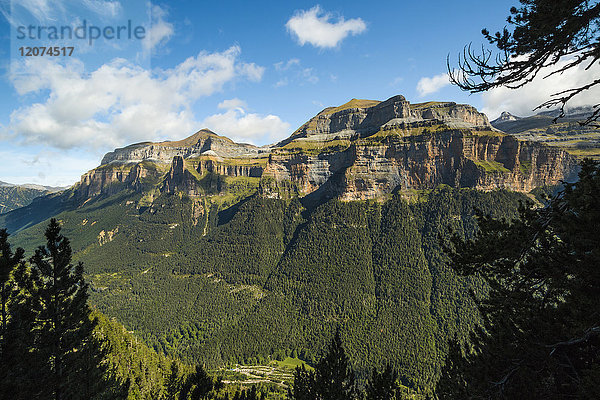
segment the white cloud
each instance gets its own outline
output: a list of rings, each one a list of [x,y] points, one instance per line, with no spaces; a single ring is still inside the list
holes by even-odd
[[[278,80],[274,86],[277,88],[287,86],[289,82],[290,81],[286,78],[281,78],[283,79]]]
[[[257,82],[261,80],[265,70],[265,68],[257,65],[253,63],[246,63],[239,66],[240,72],[241,74],[246,76],[251,81]]]
[[[47,21],[53,19],[57,12],[64,13],[64,5],[62,0],[57,1],[52,4],[50,0],[22,0],[18,2],[11,2],[12,7],[13,5],[12,11],[17,13],[18,16],[20,10],[24,9],[39,22]]]
[[[279,71],[285,71],[289,69],[293,66],[298,65],[300,64],[300,60],[297,58],[293,58],[285,62],[281,61],[277,63],[274,64],[276,70]]]
[[[302,46],[308,43],[316,47],[323,48],[332,48],[337,47],[348,35],[357,35],[364,32],[367,28],[365,22],[360,18],[345,20],[343,16],[338,18],[337,22],[330,22],[332,15],[323,10],[318,5],[307,11],[300,11],[290,18],[286,24],[287,29],[298,41]]]
[[[81,3],[91,11],[99,15],[113,18],[119,15],[122,10],[122,6],[119,1],[101,0],[83,0]]]
[[[263,116],[255,113],[247,113],[242,106],[242,101],[238,99],[233,99],[219,104],[219,108],[229,108],[223,113],[211,115],[204,120],[201,125],[213,131],[226,136],[235,141],[256,143],[260,140],[274,141],[285,138],[290,132],[290,124],[281,120],[278,116],[272,115]]]
[[[151,26],[147,29],[145,38],[142,41],[142,46],[146,52],[153,51],[158,47],[163,46],[168,42],[174,33],[174,29],[173,25],[165,20],[167,12],[159,6],[153,5],[151,9]]]
[[[417,91],[420,97],[436,92],[440,90],[444,87],[450,84],[449,78],[447,73],[443,73],[432,77],[424,77],[419,80],[417,84]]]
[[[318,83],[319,79],[313,68],[306,68],[301,66],[301,61],[295,57],[286,62],[282,61],[274,64],[275,69],[281,77],[274,85],[275,88],[286,86],[291,82],[298,82],[302,84],[306,82],[313,84]]]
[[[221,109],[225,109],[227,110],[234,109],[238,108],[243,110],[247,106],[246,102],[237,98],[233,98],[233,99],[224,100],[224,101],[218,104],[218,108]]]
[[[318,83],[319,79],[314,73],[312,68],[304,68],[301,73],[303,78],[308,82],[314,84]]]
[[[72,17],[72,13],[83,8],[99,16],[110,18],[116,17],[122,12],[123,8],[120,2],[115,0],[81,0],[76,2],[67,0],[2,0],[0,3],[0,11],[9,22],[13,25],[28,25],[24,22],[31,22],[31,16],[39,23],[51,21],[55,23],[59,20],[66,21]]]
[[[11,136],[21,143],[48,145],[58,148],[108,149],[142,140],[174,139],[183,137],[197,129],[198,125],[189,107],[198,99],[223,90],[226,84],[238,79],[257,80],[258,66],[239,61],[240,47],[234,46],[225,51],[216,53],[201,52],[195,57],[191,57],[171,69],[150,71],[133,65],[122,59],[117,59],[88,74],[81,62],[72,59],[65,65],[46,58],[27,58],[18,68],[26,74],[12,76],[12,82],[19,95],[31,94],[43,97],[42,101],[13,110],[9,124],[6,128]]]
[[[482,98],[484,106],[482,110],[490,119],[496,119],[504,110],[519,116],[528,116],[544,110],[533,110],[538,106],[550,99],[553,94],[584,85],[600,77],[600,66],[597,62],[586,71],[584,67],[588,64],[569,69],[561,74],[556,74],[544,79],[546,75],[563,67],[572,59],[568,58],[563,58],[556,64],[545,69],[531,82],[519,89],[496,88],[482,94]],[[568,107],[575,107],[593,105],[600,103],[600,87],[596,86],[576,96],[568,103]]]
[[[72,153],[63,151],[50,151],[46,150],[29,152],[22,149],[14,149],[7,151],[3,149],[0,153],[0,180],[16,184],[32,183],[50,186],[69,186],[77,182],[83,173],[97,166],[101,158],[100,154],[76,152]]]
[[[395,87],[399,85],[399,84],[403,82],[404,78],[400,76],[395,78],[390,82],[390,86]]]

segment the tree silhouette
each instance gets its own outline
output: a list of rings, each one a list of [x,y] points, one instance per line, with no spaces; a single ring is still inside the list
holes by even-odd
[[[165,385],[165,396],[166,400],[176,400],[181,390],[183,382],[182,381],[183,378],[180,370],[179,363],[173,360],[170,365],[170,372],[167,378]]]
[[[37,302],[35,319],[38,338],[36,349],[42,359],[46,361],[40,385],[50,392],[51,396],[57,400],[72,396],[82,382],[85,366],[86,346],[91,345],[91,334],[95,324],[89,317],[90,310],[87,304],[87,292],[88,286],[83,279],[83,265],[80,261],[76,266],[71,263],[72,252],[69,240],[60,233],[61,229],[57,220],[52,218],[45,233],[46,245],[38,248],[30,261],[34,292],[31,297]]]
[[[289,391],[289,396],[296,400],[307,400],[311,399],[324,400],[347,400],[357,397],[357,388],[355,382],[355,375],[344,349],[342,343],[339,329],[338,329],[325,355],[318,363],[314,371],[307,371],[303,365],[296,368],[294,377],[295,377],[293,386]]]
[[[600,163],[588,160],[583,162],[578,183],[566,185],[565,189],[545,207],[523,207],[519,221],[498,220],[482,215],[479,220],[480,231],[474,240],[463,240],[455,237],[449,249],[454,269],[462,275],[477,275],[486,280],[490,294],[483,298],[476,298],[483,320],[483,327],[474,332],[467,348],[461,350],[455,343],[451,347],[451,353],[437,391],[441,398],[600,398],[600,261],[600,236],[596,233],[600,222]]]
[[[0,357],[2,356],[3,346],[9,315],[8,309],[10,300],[16,295],[16,286],[14,280],[11,275],[24,258],[24,250],[19,247],[13,255],[8,238],[9,234],[5,228],[0,231],[0,299],[1,303],[0,350]]]
[[[366,390],[366,400],[392,400],[400,397],[398,395],[399,386],[397,381],[398,375],[389,363],[381,373],[374,369],[370,380],[367,385]]]
[[[288,390],[288,397],[295,400],[313,400],[317,398],[315,383],[315,372],[311,370],[307,370],[303,364],[300,366],[296,367],[294,374],[294,382]]]
[[[207,373],[202,365],[198,364],[194,373],[189,376],[186,381],[181,390],[179,399],[188,399],[188,394],[190,399],[195,400],[206,398],[213,388],[214,384],[213,380]]]
[[[596,1],[582,0],[520,0],[521,8],[512,7],[507,22],[515,28],[511,31],[505,27],[503,31],[492,34],[486,29],[481,30],[484,37],[499,50],[496,54],[492,51],[483,47],[480,54],[473,51],[470,45],[466,46],[458,61],[459,69],[452,69],[448,59],[448,69],[451,82],[462,89],[473,93],[482,92],[498,87],[519,88],[530,82],[547,66],[556,64],[562,57],[568,57],[568,63],[545,76],[560,74],[572,68],[583,66],[587,69],[600,60],[599,24],[600,20],[600,3]],[[569,101],[579,94],[600,83],[600,77],[584,83],[580,86],[556,93],[547,101],[536,108],[561,106],[561,113],[557,118],[564,116],[565,107]],[[600,104],[596,104],[594,112],[584,123],[596,122],[600,116]]]
[[[329,347],[328,353],[321,359],[316,368],[315,381],[315,385],[316,391],[322,400],[335,400],[350,399],[356,396],[355,375],[348,358],[343,347],[340,334],[340,330],[338,329]]]

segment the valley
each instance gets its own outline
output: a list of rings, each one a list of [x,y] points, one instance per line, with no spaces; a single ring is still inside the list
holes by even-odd
[[[260,148],[233,142],[205,129],[180,142],[141,143],[107,153],[99,167],[85,174],[79,183],[68,190],[36,199],[31,205],[0,216],[0,225],[10,228],[13,244],[30,250],[36,247],[50,216],[57,218],[72,243],[75,260],[84,262],[93,307],[117,320],[159,353],[215,368],[227,365],[252,365],[282,352],[314,364],[336,328],[340,328],[349,354],[362,380],[370,368],[391,362],[398,368],[403,385],[423,393],[431,389],[439,375],[451,337],[465,338],[479,321],[469,290],[484,293],[486,288],[476,279],[458,278],[447,264],[441,246],[451,230],[466,238],[475,234],[474,208],[497,217],[515,218],[519,203],[532,201],[531,189],[555,185],[577,173],[576,159],[563,150],[517,139],[492,127],[485,116],[469,106],[446,103],[409,104],[400,95],[383,102],[353,100],[337,108],[327,108],[281,143]],[[260,371],[241,369],[255,378]]]

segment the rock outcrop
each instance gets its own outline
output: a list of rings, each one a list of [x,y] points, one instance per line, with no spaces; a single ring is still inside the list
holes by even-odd
[[[169,141],[156,143],[148,142],[135,144],[109,152],[102,159],[101,166],[114,162],[128,163],[149,160],[170,163],[173,158],[177,156],[185,158],[197,157],[207,153],[216,155],[222,157],[251,157],[256,156],[265,150],[252,145],[236,143],[226,137],[220,136],[206,129],[204,129],[181,141]]]
[[[447,102],[431,102],[412,105],[403,96],[395,96],[385,101],[353,100],[341,106],[327,108],[303,125],[287,139],[275,145],[259,148],[251,145],[239,144],[204,129],[188,138],[177,142],[145,143],[129,146],[107,154],[100,167],[84,175],[77,189],[82,197],[114,193],[124,187],[142,191],[148,185],[157,186],[162,192],[173,193],[178,191],[193,195],[215,191],[200,188],[204,176],[264,178],[267,196],[281,196],[284,190],[293,195],[355,200],[379,198],[395,191],[407,189],[430,189],[440,184],[489,190],[501,188],[527,192],[538,186],[556,184],[573,176],[576,169],[575,159],[561,149],[521,140],[495,129],[484,115],[471,106]]]
[[[287,139],[279,143],[275,147],[281,147],[295,140],[304,139],[318,140],[349,139],[368,136],[380,130],[382,126],[390,127],[424,121],[436,121],[452,127],[469,129],[486,128],[492,128],[486,116],[471,106],[458,104],[450,102],[434,102],[424,103],[413,106],[402,96],[398,95],[382,102],[354,99],[339,107],[325,109],[302,126]]]
[[[538,186],[551,185],[571,176],[575,171],[572,158],[564,151],[517,140],[511,136],[499,135],[475,135],[459,130],[449,130],[439,133],[427,133],[407,138],[391,137],[381,143],[366,143],[358,141],[352,144],[343,152],[322,153],[313,155],[309,154],[280,152],[273,155],[264,176],[270,176],[283,185],[287,182],[295,183],[300,195],[307,195],[317,191],[324,197],[336,197],[346,200],[353,200],[378,198],[397,190],[408,189],[430,189],[439,184],[488,190],[503,188],[519,191],[529,191]]]
[[[161,191],[169,193],[174,193],[177,191],[183,192],[189,195],[199,195],[197,180],[190,171],[186,168],[184,159],[180,156],[173,157],[171,168],[162,183]]]

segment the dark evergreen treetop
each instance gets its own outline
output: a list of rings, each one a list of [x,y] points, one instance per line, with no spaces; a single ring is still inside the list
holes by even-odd
[[[14,286],[11,282],[11,274],[23,259],[24,255],[24,250],[18,247],[14,254],[8,241],[8,234],[6,229],[0,229],[0,284],[1,310],[1,326],[0,337],[3,337],[8,321],[8,310],[7,310],[9,299],[13,295]]]
[[[521,7],[512,7],[507,22],[515,28],[511,31],[505,27],[502,32],[491,33],[486,29],[482,30],[484,37],[500,51],[496,52],[483,48],[480,54],[473,51],[470,45],[466,46],[458,61],[459,67],[456,71],[448,65],[451,81],[462,89],[473,93],[482,92],[498,87],[518,88],[533,80],[545,67],[556,64],[562,57],[568,56],[569,61],[550,74],[558,74],[575,67],[581,66],[589,68],[600,60],[600,2],[587,0],[520,0]],[[574,97],[586,90],[600,83],[600,77],[572,89],[554,94],[552,98],[542,104],[537,108],[561,106],[561,118],[564,114],[565,105]],[[600,116],[600,104],[597,103],[595,111],[586,122],[596,121]]]
[[[396,372],[389,363],[382,372],[378,372],[374,367],[371,378],[366,387],[366,400],[392,400],[401,397],[397,395],[399,387],[397,382],[398,378],[397,372]]]
[[[454,344],[438,389],[441,398],[600,398],[600,392],[600,237],[597,232],[600,221],[600,163],[589,160],[583,162],[578,183],[566,184],[566,188],[545,207],[523,207],[519,221],[500,220],[489,217],[480,217],[480,232],[474,240],[454,239],[454,247],[449,250],[456,271],[464,275],[478,275],[489,284],[489,295],[477,299],[484,326],[473,334],[471,346],[463,352]]]
[[[329,347],[327,354],[317,363],[315,378],[315,387],[316,391],[319,395],[318,399],[327,400],[346,400],[354,398],[356,394],[355,377],[354,372],[350,364],[350,361],[343,347],[339,329],[338,329]]]
[[[39,337],[38,349],[44,358],[49,362],[43,385],[50,390],[55,399],[65,398],[67,391],[73,391],[81,382],[77,382],[77,372],[85,367],[79,359],[83,348],[89,341],[94,324],[89,318],[90,310],[87,304],[87,292],[88,286],[83,279],[83,264],[72,265],[71,260],[72,252],[69,240],[60,233],[61,228],[56,219],[52,219],[45,233],[47,246],[40,246],[30,260],[36,291],[33,296],[38,304],[36,320]]]

